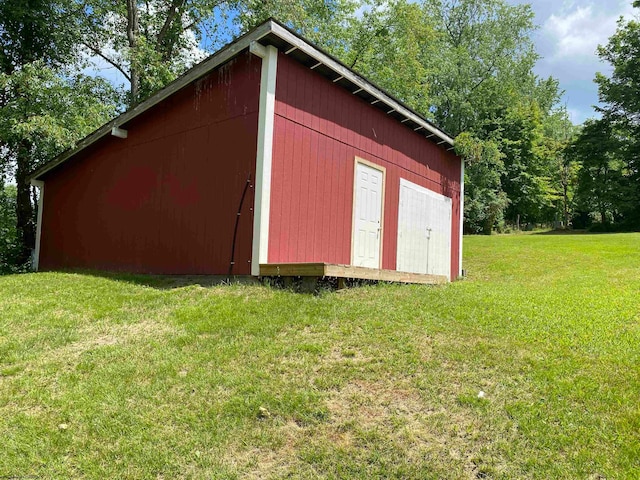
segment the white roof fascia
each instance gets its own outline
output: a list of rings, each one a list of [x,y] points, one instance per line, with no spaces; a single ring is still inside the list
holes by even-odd
[[[113,128],[119,128],[124,124],[156,105],[199,78],[204,76],[215,68],[231,59],[243,50],[249,47],[251,43],[258,40],[271,33],[274,23],[269,20],[252,32],[232,43],[207,59],[195,66],[173,82],[133,108],[123,113],[80,141],[75,148],[64,153],[51,162],[44,165],[32,174],[32,178],[36,179],[48,172],[105,136],[110,135]]]
[[[429,132],[428,137],[438,137],[437,145],[446,144],[453,148],[454,139],[354,72],[317,48],[273,20],[268,20],[251,32],[240,38],[191,69],[173,82],[133,108],[123,113],[80,141],[75,148],[62,154],[54,160],[44,165],[32,174],[31,179],[37,179],[105,136],[110,135],[113,128],[118,128],[208,73],[220,65],[231,59],[243,50],[250,48],[252,43],[257,42],[271,33],[291,45],[286,53],[298,50],[317,61],[314,67],[322,64],[332,70],[339,76],[337,80],[345,78],[358,88],[354,93],[365,91],[375,98],[372,104],[382,102],[389,107],[388,113],[396,112],[404,117],[403,123],[410,120],[419,126],[414,131],[424,129]]]
[[[290,44],[314,59],[328,67],[341,76],[386,104],[394,111],[398,112],[415,123],[421,126],[442,140],[442,143],[447,143],[453,146],[455,140],[418,115],[414,113],[386,94],[366,80],[318,49],[308,43],[277,23],[273,22],[273,33]]]

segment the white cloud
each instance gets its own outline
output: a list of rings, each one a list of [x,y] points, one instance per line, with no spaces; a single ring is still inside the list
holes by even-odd
[[[360,6],[355,10],[354,15],[356,18],[361,19],[364,17],[365,13],[369,13],[373,12],[382,13],[389,9],[389,2],[381,2],[379,5],[375,6],[365,1],[361,2]]]
[[[606,44],[608,39],[616,31],[616,23],[620,15],[629,18],[633,15],[633,9],[630,0],[619,0],[615,2],[610,0],[606,2],[582,2],[578,7],[575,2],[565,3],[564,7],[561,12],[550,15],[543,25],[543,33],[551,42],[554,46],[554,52],[550,57],[554,60],[559,60],[581,58],[594,58],[598,44]]]
[[[124,34],[123,18],[113,13],[107,15],[104,27],[105,31],[110,32],[110,40],[100,46],[104,56],[112,60],[125,71],[129,71],[129,63],[123,49],[127,42],[122,38]],[[94,54],[87,49],[84,53],[85,66],[82,72],[87,75],[104,78],[115,86],[123,86],[129,89],[129,80],[120,70],[102,56]],[[182,73],[181,69],[188,69],[205,59],[209,54],[200,46],[196,33],[192,30],[186,30],[183,35],[182,41],[172,61],[173,65]],[[153,17],[159,9],[157,3],[152,2],[146,2],[146,8],[138,13],[146,16]],[[186,14],[182,20],[183,25],[190,24],[192,20]],[[155,27],[160,28],[158,23]],[[120,45],[118,49],[115,44]]]
[[[182,63],[188,68],[190,68],[203,60],[209,56],[208,52],[201,48],[195,34],[192,30],[185,31],[185,47],[180,50],[178,54],[178,62]]]

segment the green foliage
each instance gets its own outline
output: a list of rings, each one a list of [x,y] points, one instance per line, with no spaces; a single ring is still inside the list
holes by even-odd
[[[581,209],[587,213],[598,216],[602,225],[606,226],[612,222],[632,228],[640,228],[640,22],[633,20],[627,21],[620,19],[616,33],[609,40],[608,44],[598,48],[598,55],[613,66],[613,74],[609,77],[598,73],[595,80],[599,88],[600,99],[605,105],[600,111],[603,115],[601,119],[588,122],[579,136],[571,146],[569,152],[573,159],[581,165],[578,194]],[[640,7],[637,1],[633,6]]]
[[[130,90],[127,102],[130,106],[140,102],[171,81],[189,67],[201,59],[203,55],[198,48],[198,42],[201,38],[197,27],[210,15],[212,10],[219,2],[212,0],[189,1],[185,0],[162,0],[114,2],[107,0],[89,0],[84,2],[79,21],[81,28],[81,45],[85,47],[91,55],[97,55],[118,69],[130,83]]]
[[[363,2],[355,0],[237,0],[228,3],[228,9],[234,13],[234,22],[239,32],[245,32],[272,17],[300,32],[308,39],[328,47],[338,41],[346,33],[344,29],[352,18],[356,10]]]
[[[609,40],[608,45],[599,47],[598,52],[599,56],[613,66],[613,73],[610,78],[598,73],[596,77],[601,100],[606,103],[604,111],[611,116],[617,119],[626,121],[635,126],[640,122],[640,22],[636,20],[625,21],[620,19],[616,33]]]
[[[621,220],[622,211],[634,207],[632,185],[629,181],[630,172],[626,169],[621,156],[621,151],[624,147],[625,139],[621,133],[615,130],[615,124],[605,119],[586,121],[580,134],[570,146],[567,151],[569,157],[580,163],[581,168],[578,175],[577,201],[579,210],[589,212],[598,212],[600,223],[605,224]]]
[[[57,67],[65,64],[75,53],[76,28],[72,0],[3,0],[0,4],[0,43],[3,47],[0,51],[0,73],[9,74],[30,62],[38,61],[48,66]]]
[[[568,193],[561,189],[558,167],[561,145],[567,138],[561,139],[549,125],[554,122],[564,124],[570,131],[571,127],[566,111],[557,108],[560,92],[557,80],[536,78],[532,71],[538,57],[534,50],[531,35],[534,30],[532,12],[529,5],[512,6],[500,1],[478,1],[446,2],[435,0],[424,2],[428,10],[437,20],[436,28],[443,40],[436,62],[443,67],[431,71],[435,121],[454,133],[468,131],[471,135],[491,142],[500,153],[501,165],[490,162],[485,165],[472,161],[469,166],[466,201],[471,209],[465,220],[468,231],[488,233],[492,229],[501,229],[505,221],[513,225],[529,222],[548,222],[556,219]],[[472,215],[473,211],[493,212],[488,216]],[[473,185],[474,181],[485,194],[474,196],[478,191]]]
[[[548,114],[540,109],[540,103],[533,99],[522,99],[520,103],[512,105],[492,121],[486,121],[483,130],[499,144],[505,165],[501,179],[501,187],[509,199],[509,204],[505,214],[507,219],[514,224],[518,221],[523,222],[539,222],[553,220],[556,205],[560,193],[552,182],[559,174],[556,163],[559,154],[557,150],[559,141],[545,134],[544,117]]]
[[[430,70],[427,79],[430,89],[436,123],[453,135],[468,131],[476,132],[483,120],[492,114],[495,105],[505,105],[528,77],[532,76],[531,72],[537,58],[530,35],[535,29],[533,22],[534,14],[529,5],[510,5],[502,0],[425,0],[423,6],[428,17],[432,19],[437,35],[436,54],[430,58]]]
[[[16,228],[16,189],[14,185],[4,185],[0,182],[0,274],[14,273],[17,269],[19,252],[19,245]]]
[[[31,170],[70,147],[79,139],[88,134],[115,114],[116,108],[114,101],[117,97],[112,87],[102,80],[82,75],[64,76],[39,62],[33,62],[24,66],[10,75],[0,74],[0,92],[4,92],[6,101],[0,108],[0,138],[7,149],[0,153],[0,162],[7,164],[15,161],[15,152],[23,145],[28,144],[27,164],[23,168]]]
[[[578,181],[579,163],[566,154],[565,148],[577,134],[579,129],[572,125],[565,109],[561,108],[552,111],[543,122],[544,135],[541,147],[543,156],[550,159],[549,166],[550,190],[553,202],[555,206],[553,213],[561,215],[565,228],[572,224],[572,218],[575,212],[575,197]]]
[[[428,118],[433,118],[430,110],[433,104],[428,81],[429,72],[432,67],[430,60],[437,51],[436,35],[431,20],[419,4],[400,0],[392,2],[375,2],[369,5],[359,18],[352,18],[337,40],[324,41],[325,45],[346,64],[393,94]]]
[[[508,203],[507,195],[502,191],[500,181],[505,169],[503,155],[500,151],[497,143],[491,140],[481,140],[468,133],[462,133],[456,139],[456,153],[465,159],[465,202],[464,207],[465,229],[468,233],[479,233],[490,234],[494,228],[502,226],[504,221],[503,213]]]
[[[106,94],[94,100],[86,97],[107,88],[104,83],[94,79],[71,74],[72,69],[63,68],[77,62],[79,55],[77,44],[79,30],[77,22],[79,4],[72,0],[8,0],[0,3],[0,38],[4,49],[0,57],[0,156],[0,170],[16,182],[16,227],[20,249],[17,263],[23,265],[29,261],[31,250],[35,244],[35,228],[33,198],[28,176],[33,167],[69,146],[73,140],[96,127],[96,116],[102,121],[107,117],[101,113],[113,112],[113,99],[107,102],[107,106],[96,104],[106,99]]]
[[[221,44],[222,40],[246,31],[273,16],[299,30],[312,39],[331,38],[342,21],[355,11],[358,3],[352,0],[259,1],[251,0],[235,0],[227,2],[216,0],[131,0],[115,3],[110,0],[87,0],[83,5],[80,21],[83,46],[93,55],[97,55],[118,69],[131,84],[128,100],[129,106],[138,103],[174,79]],[[206,50],[201,49],[203,44],[210,49]]]
[[[534,30],[532,10],[528,5],[512,6],[501,0],[425,1],[416,3],[399,0],[375,3],[359,18],[354,20],[339,42],[330,42],[333,53],[453,135],[467,134],[460,139],[473,139],[479,145],[485,145],[486,153],[468,159],[465,216],[465,229],[471,232],[487,232],[504,227],[504,223],[553,221],[570,208],[572,190],[561,179],[564,174],[561,151],[572,127],[565,110],[557,107],[561,93],[556,79],[539,79],[531,72],[537,59],[530,36]],[[563,126],[564,136],[557,134],[558,125]],[[468,152],[468,144],[457,149]]]

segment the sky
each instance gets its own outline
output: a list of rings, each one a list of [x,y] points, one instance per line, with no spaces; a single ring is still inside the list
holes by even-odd
[[[535,14],[535,22],[539,27],[533,37],[539,54],[542,58],[535,67],[535,73],[541,77],[553,76],[559,80],[561,89],[565,91],[563,102],[567,108],[575,125],[597,115],[592,106],[598,104],[598,93],[597,86],[593,81],[597,71],[608,75],[611,71],[610,65],[600,60],[596,53],[597,45],[606,45],[610,36],[615,33],[617,20],[621,15],[628,19],[633,17],[632,0],[506,0],[512,4],[530,3]]]
[[[640,10],[632,8],[632,0],[505,0],[512,4],[530,4],[535,14],[535,23],[539,26],[533,36],[538,54],[542,57],[536,66],[535,73],[543,78],[552,76],[559,80],[561,89],[565,92],[562,101],[567,108],[574,124],[579,124],[597,115],[592,106],[598,103],[597,85],[593,82],[596,72],[608,74],[612,71],[607,63],[602,62],[596,54],[597,45],[606,45],[609,37],[616,31],[616,23],[619,17],[631,18]],[[98,58],[94,58],[93,65],[87,69],[86,73],[103,75],[116,84],[123,84],[124,78],[115,69]]]

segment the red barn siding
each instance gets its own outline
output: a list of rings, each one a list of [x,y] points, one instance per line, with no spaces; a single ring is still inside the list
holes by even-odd
[[[395,270],[400,177],[453,199],[451,278],[457,277],[459,261],[460,177],[461,161],[455,156],[315,72],[280,53],[277,74],[274,145],[272,172],[269,253],[269,262],[320,262],[351,264],[352,211],[355,156],[386,167],[386,182],[382,268]]]
[[[248,175],[254,181],[261,63],[255,56],[245,53],[154,107],[125,126],[129,134],[127,139],[105,138],[46,176],[40,258],[40,269],[83,268],[166,274],[227,274],[229,267],[236,213]],[[238,232],[235,274],[250,274],[250,267],[253,221],[253,187],[245,199]]]

